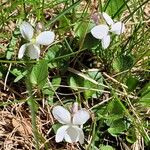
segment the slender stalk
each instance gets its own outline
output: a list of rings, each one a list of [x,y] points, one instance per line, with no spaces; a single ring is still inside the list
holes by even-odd
[[[30,74],[32,69],[32,65],[31,65],[27,63],[26,62],[26,67],[28,72],[27,75],[26,81],[26,85],[28,92],[29,96],[28,103],[29,106],[31,111],[31,115],[32,127],[34,137],[36,150],[39,150],[39,140],[37,127],[36,122],[36,115],[37,109],[36,102],[33,96],[32,91],[32,83],[30,81]]]

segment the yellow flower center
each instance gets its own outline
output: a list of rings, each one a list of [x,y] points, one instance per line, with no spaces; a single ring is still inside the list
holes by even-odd
[[[34,38],[32,38],[31,41],[32,44],[35,44],[36,43],[36,39]]]

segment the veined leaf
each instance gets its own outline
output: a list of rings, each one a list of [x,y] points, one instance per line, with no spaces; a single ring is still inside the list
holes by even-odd
[[[105,5],[104,7],[104,11],[106,11],[110,16],[114,16],[118,11],[123,10],[124,6],[125,6],[124,1],[125,0],[108,0]]]
[[[36,85],[41,88],[44,86],[47,80],[48,74],[48,64],[46,60],[42,60],[40,61],[33,67],[30,77],[31,83]]]

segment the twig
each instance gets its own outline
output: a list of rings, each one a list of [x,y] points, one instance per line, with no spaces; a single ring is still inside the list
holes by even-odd
[[[84,74],[83,73],[76,70],[72,68],[68,67],[68,71],[69,71],[77,75],[82,77],[86,80],[87,80],[95,84],[96,85],[100,85],[104,87],[109,88],[109,87],[103,84],[99,83],[93,79]]]
[[[107,74],[104,72],[103,71],[103,75],[107,77],[107,78],[120,85],[124,87],[125,88],[129,88],[127,86],[121,83]]]
[[[12,64],[12,62],[9,66],[5,79],[4,84],[4,91],[6,89],[6,85],[8,77]]]
[[[89,110],[91,110],[107,102],[111,100],[113,97],[111,97],[107,99],[102,101],[102,102],[99,103],[90,108]]]

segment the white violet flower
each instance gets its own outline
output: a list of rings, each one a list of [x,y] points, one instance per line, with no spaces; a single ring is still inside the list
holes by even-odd
[[[24,44],[20,47],[18,55],[18,58],[21,59],[24,55],[24,54],[27,49],[27,54],[30,58],[31,59],[39,59],[40,53],[40,45],[47,45],[51,44],[54,40],[55,36],[54,32],[50,31],[45,31],[40,33],[37,37],[33,37],[34,31],[33,27],[27,22],[23,21],[21,25],[20,26],[20,30],[21,34],[23,37],[25,39],[29,41],[29,43]]]
[[[98,25],[96,26],[91,29],[91,33],[96,39],[100,39],[102,44],[102,46],[105,50],[110,44],[110,37],[109,32],[115,33],[115,34],[119,35],[124,32],[125,28],[124,24],[123,23],[119,21],[120,22],[114,22],[109,15],[104,12],[103,11],[102,16],[106,22],[108,24],[104,24]]]
[[[72,113],[71,113],[63,107],[61,106],[55,106],[52,111],[54,118],[58,120],[64,126],[62,126],[57,130],[55,138],[56,142],[60,142],[64,139],[66,140],[64,141],[71,143],[78,142],[79,140],[80,144],[83,144],[84,142],[84,134],[82,128],[82,126],[90,117],[89,113],[84,109],[83,108],[78,110],[78,106],[77,103],[75,103],[72,110]]]

